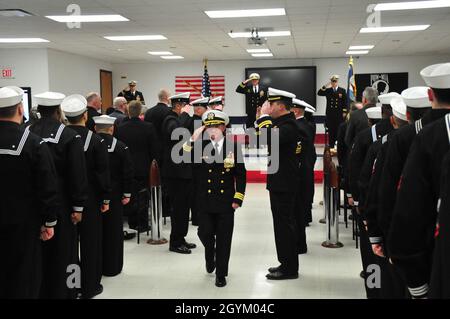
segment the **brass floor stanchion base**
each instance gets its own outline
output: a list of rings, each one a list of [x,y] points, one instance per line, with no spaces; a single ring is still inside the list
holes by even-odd
[[[322,244],[323,247],[328,248],[342,248],[344,246],[341,242],[333,243],[332,243],[328,241],[324,241]]]
[[[161,239],[157,240],[155,240],[149,239],[147,242],[148,244],[153,245],[160,245],[167,244],[168,242],[168,240],[164,238]]]
[[[326,219],[324,218],[322,219],[321,220],[320,218],[319,223],[324,224],[326,224]]]

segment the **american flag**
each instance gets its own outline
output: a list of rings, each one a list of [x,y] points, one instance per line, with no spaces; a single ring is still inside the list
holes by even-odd
[[[210,97],[211,95],[211,89],[210,87],[211,85],[208,73],[207,65],[205,61],[204,70],[204,72],[202,84],[202,93],[203,97]]]
[[[191,100],[199,99],[203,96],[205,96],[203,91],[204,87],[203,83],[204,79],[204,76],[199,75],[197,76],[176,76],[175,81],[175,88],[176,94],[187,92],[191,92]],[[213,97],[221,96],[225,97],[225,76],[208,76],[209,82],[210,96]]]

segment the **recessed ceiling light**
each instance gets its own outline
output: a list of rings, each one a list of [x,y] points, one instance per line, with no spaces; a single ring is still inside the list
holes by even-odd
[[[178,59],[184,59],[184,57],[182,56],[178,56],[171,55],[167,56],[161,56],[162,59],[169,59],[173,60]]]
[[[41,43],[50,42],[50,41],[40,38],[0,38],[0,43]]]
[[[273,54],[271,53],[257,53],[253,54],[250,54],[254,57],[273,57]]]
[[[401,41],[397,39],[393,39],[395,40],[392,40],[392,42],[399,42]]]
[[[403,2],[385,3],[377,4],[374,9],[376,11],[382,11],[401,10],[422,9],[439,8],[450,7],[450,0],[437,0],[435,1],[421,1],[407,2]]]
[[[333,44],[341,44],[341,42],[340,41],[337,41],[333,42]]]
[[[287,36],[291,36],[291,32],[289,31],[267,31],[263,32],[258,32],[259,37],[268,37]],[[229,33],[228,33],[231,38],[250,38],[252,37],[252,33],[250,32],[231,32]]]
[[[349,50],[370,50],[374,48],[374,45],[357,45],[355,46],[351,46],[350,45]]]
[[[161,56],[165,56],[172,55],[174,54],[168,51],[149,51],[148,54],[152,55]]]
[[[231,18],[250,17],[254,17],[277,16],[283,16],[287,14],[284,8],[274,8],[272,9],[260,9],[238,10],[227,10],[209,11],[205,11],[205,14],[212,18]]]
[[[59,22],[64,23],[83,22],[87,23],[88,22],[117,22],[130,21],[130,20],[120,15],[62,15],[58,16],[46,16],[46,18]]]
[[[427,29],[431,26],[429,25],[413,25],[409,26],[402,26],[382,27],[377,27],[361,28],[360,33],[368,33],[387,32],[395,32],[416,31],[422,31]]]
[[[21,17],[32,16],[32,14],[24,10],[20,9],[0,9],[0,16],[5,17]]]
[[[352,51],[347,51],[346,54],[349,55],[360,55],[367,54],[370,52],[367,50],[361,50],[357,51],[356,50]]]
[[[278,43],[277,46],[285,46],[285,43]]]
[[[270,50],[268,49],[247,49],[246,51],[249,53],[270,53]]]
[[[113,41],[142,41],[161,40],[167,40],[166,36],[160,35],[137,35],[135,36],[104,36],[104,38]]]
[[[222,45],[223,48],[229,48],[229,46],[227,45]]]

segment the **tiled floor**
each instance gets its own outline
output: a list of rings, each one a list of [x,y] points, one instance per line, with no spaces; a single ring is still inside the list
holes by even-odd
[[[314,206],[314,221],[307,230],[309,254],[300,256],[300,279],[278,282],[265,280],[266,268],[277,265],[272,222],[267,191],[262,184],[249,184],[243,209],[237,211],[236,216],[228,285],[224,288],[215,288],[214,283],[214,274],[207,274],[204,268],[203,248],[196,234],[196,227],[191,226],[187,238],[189,242],[195,242],[198,246],[191,255],[179,255],[168,251],[168,245],[160,246],[147,245],[145,235],[139,246],[135,241],[125,241],[125,265],[122,274],[114,278],[103,278],[104,292],[97,298],[173,298],[177,299],[196,298],[279,298],[287,299],[308,298],[365,298],[363,282],[359,275],[361,268],[360,256],[351,237],[351,223],[347,230],[342,223],[340,240],[345,246],[339,249],[327,249],[320,246],[325,237],[326,226],[317,222],[323,215],[323,207],[318,205],[321,195],[321,186],[316,186],[316,202]],[[169,237],[170,229],[169,223],[165,228],[165,237]]]

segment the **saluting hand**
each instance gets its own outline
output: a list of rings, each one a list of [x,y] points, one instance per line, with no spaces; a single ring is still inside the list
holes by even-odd
[[[269,101],[265,101],[262,106],[261,109],[261,115],[271,115],[271,114],[273,110],[273,108],[271,106]]]
[[[186,104],[181,110],[181,113],[187,113],[189,114],[191,107],[191,105],[190,104]]]
[[[44,226],[42,226],[41,229],[40,239],[43,241],[47,241],[51,239],[54,235],[54,228],[48,228]]]
[[[71,220],[74,225],[75,225],[80,222],[81,222],[82,218],[82,214],[79,212],[73,212],[71,215]]]
[[[236,210],[241,207],[240,206],[238,203],[237,203],[233,202],[232,204],[232,208],[235,210]]]
[[[197,128],[194,132],[191,138],[191,140],[195,142],[196,141],[197,141],[202,134],[205,128],[205,126],[200,126],[202,127]]]

